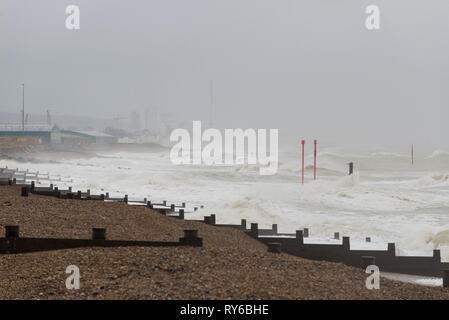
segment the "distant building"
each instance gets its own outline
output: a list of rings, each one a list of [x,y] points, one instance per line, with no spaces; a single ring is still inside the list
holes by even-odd
[[[63,144],[89,144],[93,143],[98,144],[106,144],[117,143],[117,138],[113,136],[106,134],[102,132],[94,131],[83,131],[61,130],[61,140]]]
[[[8,124],[0,124],[0,145],[5,149],[12,149],[16,147],[46,144],[64,144],[75,145],[98,144],[104,144],[117,143],[117,138],[113,136],[100,132],[93,131],[83,132],[67,130],[60,130],[56,125],[25,125],[22,132],[22,125]]]
[[[23,128],[21,124],[0,124],[0,139],[4,142],[15,143],[13,142],[28,144],[61,143],[61,135],[60,131],[58,127],[53,125],[25,125]]]

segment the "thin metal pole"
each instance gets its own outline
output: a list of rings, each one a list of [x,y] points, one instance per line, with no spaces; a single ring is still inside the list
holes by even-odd
[[[301,141],[302,147],[302,184],[304,184],[304,157],[305,149],[304,151],[305,147],[305,140],[303,140]]]
[[[314,180],[316,180],[316,166],[317,150],[317,140],[314,140]]]
[[[413,166],[414,163],[414,147],[412,143],[411,150],[411,162]]]
[[[23,83],[22,85],[22,131],[24,134],[25,117],[25,87]]]

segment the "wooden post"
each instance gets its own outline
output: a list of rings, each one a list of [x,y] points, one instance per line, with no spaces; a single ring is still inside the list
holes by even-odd
[[[303,236],[305,237],[309,237],[309,229],[308,228],[304,228]]]
[[[375,256],[362,256],[361,259],[361,265],[362,269],[366,269],[369,265],[375,265]]]
[[[449,269],[445,269],[444,271],[443,269],[443,286],[444,288],[448,288],[449,286]]]
[[[19,226],[5,226],[5,237],[8,238],[19,238]]]
[[[106,229],[104,228],[92,228],[92,239],[95,240],[106,240]]]
[[[281,253],[281,243],[269,243],[267,244],[268,248],[268,252],[273,253]]]
[[[28,188],[29,187],[25,186],[21,188],[21,196],[24,197],[28,197]]]
[[[304,243],[304,241],[303,230],[297,230],[296,233],[296,239],[299,243],[301,245],[305,244]]]
[[[251,223],[251,230],[250,228],[251,235],[257,238],[258,236],[258,223]]]

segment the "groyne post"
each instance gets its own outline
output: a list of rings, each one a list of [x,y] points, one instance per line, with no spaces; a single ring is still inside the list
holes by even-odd
[[[281,243],[269,243],[267,244],[268,248],[267,247],[268,251],[268,252],[273,253],[277,253],[275,254],[281,253]]]
[[[309,229],[308,228],[304,228],[303,232],[304,230],[303,235],[305,237],[309,237]]]
[[[19,226],[5,226],[5,237],[8,238],[19,238]]]
[[[348,164],[349,166],[349,175],[352,175],[353,174],[354,164],[353,162],[349,162]]]
[[[197,246],[202,246],[202,238],[198,237],[198,230],[184,230],[184,237],[183,237],[179,239],[180,243],[184,245]]]
[[[303,245],[304,243],[304,241],[303,230],[297,230],[296,233],[296,239],[299,244],[299,245]]]
[[[350,237],[345,236],[343,237],[342,238],[342,244],[344,248],[348,251],[350,250]]]
[[[448,288],[449,286],[449,269],[445,269],[444,271],[443,269],[443,286],[444,288]]]
[[[258,223],[251,223],[251,226],[250,233],[252,236],[257,238],[258,236]]]
[[[434,260],[435,260],[440,263],[441,261],[441,254],[439,249],[434,249],[433,252],[433,256]]]
[[[361,259],[361,265],[362,269],[366,269],[367,267],[371,265],[375,265],[375,256],[362,256]]]
[[[21,196],[24,197],[28,197],[28,188],[29,187],[25,186],[21,188]]]
[[[388,243],[388,245],[387,250],[389,254],[395,256],[396,252],[396,250],[395,243]]]
[[[104,228],[92,228],[92,239],[95,240],[106,240],[106,229]]]

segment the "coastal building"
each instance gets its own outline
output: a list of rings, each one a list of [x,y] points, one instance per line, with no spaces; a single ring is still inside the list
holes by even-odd
[[[102,132],[94,131],[83,131],[61,130],[61,139],[63,144],[108,144],[117,143],[117,138],[111,135]]]
[[[54,125],[26,125],[23,127],[19,124],[0,124],[0,143],[5,144],[36,144],[57,143],[61,143],[61,133],[58,127]]]
[[[24,146],[40,145],[45,144],[64,144],[75,145],[98,144],[102,144],[117,143],[117,138],[113,136],[100,132],[94,131],[84,132],[59,129],[56,125],[25,125],[23,128],[21,124],[0,124],[0,146],[2,146],[6,149]]]

